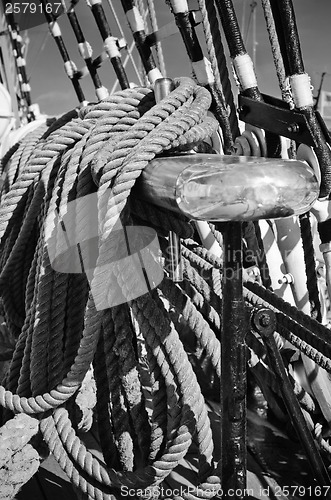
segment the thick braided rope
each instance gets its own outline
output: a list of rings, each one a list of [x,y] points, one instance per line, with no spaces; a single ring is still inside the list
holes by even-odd
[[[184,380],[188,378],[186,377],[185,377]],[[118,143],[117,146],[118,148]]]
[[[2,239],[8,227],[9,221],[12,225],[15,221],[15,214],[18,208],[24,200],[28,190],[31,185],[48,164],[48,162],[54,162],[57,157],[57,155],[73,146],[85,134],[87,129],[85,124],[80,120],[78,121],[74,120],[62,128],[60,133],[55,132],[55,137],[50,136],[46,142],[37,149],[21,174],[13,185],[11,190],[3,197],[2,203],[0,209],[0,238]]]
[[[178,384],[183,388],[183,400],[190,394],[193,400],[188,404],[196,419],[196,429],[198,438],[201,445],[200,454],[205,465],[210,462],[212,454],[212,445],[211,434],[208,417],[205,410],[201,393],[187,356],[179,339],[173,324],[169,322],[169,318],[162,306],[162,302],[157,298],[155,294],[151,294],[154,296],[144,296],[136,300],[140,310],[139,317],[144,320],[141,327],[141,330],[147,342],[154,341],[155,335],[160,338],[178,380]],[[116,276],[122,289],[132,289],[137,279],[132,272],[131,266],[127,265],[120,268]],[[152,332],[150,326],[153,326],[155,332]]]
[[[197,243],[191,239],[187,239],[183,243],[184,246],[192,252],[197,254],[202,259],[213,266],[213,268],[222,269],[223,264],[221,259],[207,250],[206,248]],[[211,230],[215,235],[219,231],[214,231],[211,226]],[[222,247],[222,241],[218,238],[218,242]]]
[[[207,354],[210,359],[218,377],[220,377],[220,344],[213,330],[209,326],[199,311],[195,308],[193,304],[180,290],[171,280],[165,280],[161,283],[160,288],[163,292],[171,304],[182,314],[184,319],[190,327],[196,336],[202,348],[205,349]]]
[[[256,283],[246,282],[244,286],[244,296],[247,301],[253,304],[257,304],[266,305],[275,311],[278,325],[277,327],[284,329],[284,334],[292,344],[296,345],[301,350],[309,357],[315,361],[313,358],[317,357],[316,362],[319,364],[323,363],[323,368],[330,372],[331,368],[331,347],[329,339],[329,330],[312,318],[299,311],[288,303],[268,290],[265,289]],[[292,332],[287,336],[286,331]]]
[[[46,214],[66,202],[93,192],[93,179],[100,184],[100,189],[109,184],[123,203],[142,168],[158,152],[192,142],[209,135],[215,130],[216,122],[205,117],[210,101],[209,94],[189,81],[178,82],[178,89],[162,106],[154,107],[149,91],[136,90],[125,92],[93,107],[88,107],[76,118],[60,127],[53,125],[52,131],[45,134],[6,197],[7,213],[2,234],[5,243],[10,230],[12,235],[11,249],[13,266],[19,249],[26,248],[29,231],[24,228],[16,236],[12,230],[18,222],[36,226],[39,232],[37,251],[38,258],[32,259],[30,270],[26,277],[26,321],[18,343],[8,383],[13,392],[18,388],[22,396],[0,387],[0,404],[15,412],[37,413],[56,408],[70,399],[78,389],[94,357],[102,330],[104,339],[110,327],[109,321],[104,324],[104,314],[95,310],[91,297],[87,299],[86,278],[56,276],[50,266],[43,234],[43,220]],[[94,498],[109,498],[109,480],[118,489],[121,484],[134,485],[156,484],[169,474],[188,450],[195,428],[198,436],[202,479],[207,478],[197,493],[210,496],[210,487],[219,488],[219,478],[212,475],[212,437],[202,395],[173,324],[169,325],[171,336],[164,338],[156,319],[159,314],[164,315],[163,303],[156,296],[142,303],[136,311],[147,344],[148,358],[153,367],[155,383],[163,377],[159,389],[153,384],[152,394],[158,394],[153,407],[152,430],[146,429],[146,436],[150,435],[150,449],[143,451],[141,431],[146,424],[136,418],[141,413],[133,404],[137,391],[130,392],[130,376],[139,393],[140,383],[133,351],[121,322],[129,318],[116,309],[114,319],[117,338],[110,352],[123,361],[118,373],[122,373],[120,379],[127,400],[126,407],[136,421],[129,432],[141,439],[142,455],[148,455],[153,464],[133,473],[129,462],[123,463],[125,470],[121,473],[101,468],[77,439],[69,421],[62,411],[41,419],[41,430],[52,451],[75,485]],[[192,229],[183,218],[177,229],[187,237],[192,236]],[[122,288],[128,286],[130,280],[119,266],[117,277]],[[199,315],[200,320],[194,326],[206,343],[203,331],[209,327]],[[45,184],[45,193],[39,210],[39,183],[41,178]],[[102,153],[106,152],[106,162],[92,161],[103,144]],[[160,416],[166,405],[165,394],[170,408],[166,420]],[[38,357],[45,369],[38,374]],[[111,416],[118,429],[119,417]],[[45,364],[45,351],[49,353],[49,360]],[[19,203],[23,206],[19,214],[16,207]],[[114,442],[117,452],[121,444]],[[70,323],[72,308],[75,316]],[[125,358],[126,352],[131,352],[131,357]],[[108,372],[107,383],[113,375]],[[102,409],[105,422],[108,417]],[[47,322],[53,327],[48,331]],[[68,283],[75,284],[73,290]],[[58,383],[66,372],[62,383]],[[134,142],[134,151],[130,150]]]
[[[185,293],[190,298],[197,310],[201,313],[204,318],[218,329],[220,328],[220,311],[217,311],[193,285],[186,279],[181,282],[178,285]]]
[[[185,359],[184,354],[183,354],[177,358],[173,356],[174,354],[178,355],[181,351],[181,344],[177,345],[175,339],[171,340],[168,335],[166,339],[169,343],[170,347],[170,351],[167,352],[171,357],[171,365],[175,367],[176,365],[176,359],[180,360],[179,366],[177,364],[179,370],[178,375],[180,372],[184,375],[179,376],[178,380],[182,383],[188,379],[187,374],[191,372],[188,365],[186,370],[183,373],[183,362]],[[197,421],[197,428],[198,436],[200,435],[202,439],[201,444],[203,446],[200,452],[204,457],[206,450],[204,443],[205,439],[206,416],[201,420],[202,426],[200,429],[199,423],[200,417]],[[130,282],[130,277],[132,274],[129,269],[122,269],[121,273],[117,276],[123,281],[122,286],[126,286],[129,287],[133,285]],[[148,303],[146,303],[142,310],[144,315],[148,314],[149,315],[155,313],[155,308],[148,307]],[[152,316],[148,316],[149,320],[148,321],[152,320],[152,324],[154,327],[154,329],[156,325],[158,331],[160,328],[160,324],[155,322]],[[214,479],[210,479],[211,482],[207,482],[205,486],[208,491],[211,491],[213,480]],[[187,386],[187,390],[183,392],[183,396],[185,396],[191,392]],[[203,407],[199,402],[199,414],[200,414],[201,409],[203,413]],[[164,333],[168,329],[163,327],[160,329]],[[196,379],[190,376],[190,383]],[[193,390],[193,393],[198,394],[199,390],[197,392]],[[145,332],[146,326],[141,330]],[[149,342],[149,336],[145,339]],[[142,301],[138,298],[138,302]],[[207,442],[210,442],[208,438]],[[160,351],[157,352],[160,354]]]
[[[110,390],[107,371],[106,359],[106,355],[103,336],[103,333],[99,339],[98,349],[93,364],[97,390],[97,395],[96,412],[98,423],[99,433],[104,437],[100,442],[101,448],[105,462],[108,467],[119,468],[119,461],[118,454],[115,442],[114,432],[110,409],[109,403],[110,397]]]
[[[328,364],[327,358],[323,357],[320,353],[312,348],[306,343],[301,340],[295,335],[288,330],[281,328],[281,331],[285,338],[303,351],[310,355],[317,362],[323,367],[327,368]],[[293,389],[300,401],[301,406],[309,412],[313,412],[315,407],[314,402],[308,394],[301,388],[297,382],[293,380]],[[190,250],[199,254],[205,259],[210,259],[210,255],[204,249],[201,254],[200,248],[202,248],[193,241],[188,241],[184,243]],[[270,374],[267,384],[276,392],[280,392],[277,384],[272,373],[266,371],[264,376]],[[184,280],[184,287],[182,282],[180,285],[186,292],[192,285],[188,280]],[[266,301],[258,301],[256,298],[256,303],[270,306]],[[205,265],[201,260],[201,269],[205,269]],[[216,264],[213,259],[212,263],[217,266]],[[195,289],[195,297],[198,292]],[[281,308],[281,302],[278,307]],[[221,266],[221,262],[217,265]],[[269,296],[272,296],[269,292]],[[279,324],[277,328],[280,328]],[[298,327],[297,331],[300,331]]]
[[[95,333],[96,328],[100,320],[98,313],[94,311],[92,304],[87,310],[86,326],[78,351],[75,361],[67,375],[59,385],[54,389],[42,395],[38,395],[34,397],[20,397],[7,390],[2,386],[0,386],[0,404],[5,407],[15,412],[31,414],[45,411],[61,405],[71,397],[78,389],[84,377],[93,358],[94,353],[96,349],[98,337]]]
[[[261,359],[266,353],[264,346],[252,333],[249,333],[247,339],[247,343],[250,349],[260,358],[260,362],[253,365],[253,374],[256,369],[260,373],[263,378],[264,383],[276,394],[282,398],[279,383],[274,373],[269,369],[267,367]],[[306,392],[300,384],[295,380],[290,372],[287,373],[292,385],[294,394],[296,395],[302,408],[303,409],[312,414],[316,411],[316,405],[310,394]]]
[[[86,473],[106,486],[112,485],[118,488],[122,485],[133,487],[146,487],[155,476],[160,480],[170,473],[174,466],[186,452],[191,441],[189,434],[185,431],[179,433],[178,438],[173,439],[165,454],[150,467],[133,473],[128,472],[120,474],[112,470],[107,470],[97,461],[89,453],[75,435],[70,422],[63,411],[59,410],[59,412],[54,414],[55,424],[59,424],[58,429],[59,435],[69,454],[76,460]],[[46,420],[41,425],[43,434],[53,453],[56,453],[56,447],[53,441],[59,442],[55,432],[51,432],[52,425],[46,425]],[[169,380],[169,366],[167,370],[164,357],[159,350],[155,351],[155,346],[154,351],[163,372],[166,382],[171,384],[171,377]],[[66,471],[72,479],[75,479],[72,468],[68,470],[68,465],[66,462]],[[181,419],[181,423],[188,422],[183,413]],[[182,425],[178,429],[183,429]]]
[[[125,391],[121,379],[119,358],[115,351],[116,338],[115,331],[115,325],[111,314],[104,314],[103,325],[103,340],[109,392],[107,395],[111,412],[111,420],[117,451],[118,458],[121,470],[128,471],[132,471],[134,458],[133,433],[133,427],[130,418],[129,410],[125,395]]]
[[[76,112],[69,112],[54,123],[43,137],[28,163],[24,166],[24,170],[13,185],[11,190],[3,198],[0,210],[0,238],[2,238],[6,230],[8,230],[8,220],[14,221],[13,214],[17,209],[18,204],[21,203],[28,188],[43,170],[51,159],[56,158],[62,151],[67,151],[71,148],[81,139],[100,116],[105,114],[105,111],[112,110],[115,114],[116,123],[118,115],[125,116],[128,112],[128,106],[136,107],[140,100],[150,92],[148,89],[130,90],[121,92],[109,98],[93,108],[89,107],[82,111],[80,117],[75,119]],[[100,149],[100,137],[96,142]]]
[[[137,178],[148,162],[164,149],[179,145],[178,139],[185,137],[185,132],[188,132],[204,119],[215,127],[217,123],[206,118],[206,111],[209,107],[211,102],[210,94],[204,89],[195,85],[192,80],[184,79],[181,81],[176,81],[177,87],[166,99],[144,114],[142,118],[125,133],[120,140],[109,141],[97,157],[95,164],[96,171],[101,173],[99,188],[100,193],[98,210],[101,227],[101,234],[106,235],[105,241],[101,243],[97,265],[92,282],[96,301],[100,300],[106,286],[104,273],[102,267],[114,253],[113,242],[107,237],[118,220],[118,214],[123,211],[128,196]],[[190,104],[189,111],[185,105],[187,100]],[[192,103],[191,95],[196,95],[196,99]],[[115,177],[116,183],[110,185]],[[111,197],[109,197],[109,190],[111,186]],[[171,114],[171,120],[167,119]]]
[[[1,174],[3,174],[6,166],[9,161],[10,161],[12,157],[20,147],[20,142],[16,142],[16,143],[12,145],[9,149],[2,157],[0,163],[0,170]]]
[[[20,142],[13,146],[9,151],[4,157],[1,162],[2,166],[3,172],[7,174],[3,188],[3,192],[7,192],[10,188],[13,182],[19,173],[19,167],[26,163],[26,162],[31,155],[33,151],[35,146],[47,128],[46,124],[42,124],[36,129],[27,134]],[[11,155],[11,150],[17,146],[15,154]]]
[[[127,304],[123,304],[112,309],[112,316],[114,324],[114,330],[116,338],[113,349],[118,359],[119,371],[120,378],[132,423],[135,435],[134,438],[137,441],[139,450],[141,454],[143,462],[147,460],[149,449],[149,440],[150,430],[147,412],[146,412],[144,395],[141,389],[141,384],[139,374],[139,368],[133,344],[134,334],[130,318],[129,310]]]
[[[24,195],[28,186],[35,181],[36,177],[42,175],[46,176],[56,163],[60,154],[65,151],[64,146],[68,147],[66,148],[67,153],[74,145],[74,151],[77,140],[82,137],[82,131],[87,132],[93,124],[87,111],[86,118],[86,124],[81,125],[81,119],[77,119],[67,125],[66,120],[61,120],[62,127],[59,131],[55,123],[52,128],[52,132],[47,134],[46,138],[46,142],[35,154],[31,161],[26,166],[18,180],[16,186],[14,185],[8,196],[8,201],[12,199],[13,192],[16,200],[20,200]],[[108,107],[116,108],[117,112],[121,112],[124,105],[123,117],[128,110],[126,104],[119,105],[118,98],[114,97],[107,101]],[[134,104],[137,104],[137,95],[141,100],[149,92],[144,89],[140,93],[136,91],[130,93],[135,101]],[[30,404],[23,400],[26,411],[43,411],[42,406],[36,405],[34,409],[27,410],[26,404]],[[44,154],[44,149],[53,153],[46,156],[44,161],[38,153]],[[19,405],[17,398],[13,398],[17,406],[16,410],[21,412],[23,408],[19,409]],[[37,165],[36,171],[30,168],[31,164]],[[57,404],[61,404],[64,396],[62,394]],[[68,131],[72,131],[73,142],[71,140]],[[49,402],[45,404],[45,410],[49,406]],[[12,399],[7,392],[6,398]],[[29,177],[32,170],[33,178]],[[12,206],[14,210],[16,208],[13,202]],[[47,313],[47,308],[44,307],[45,313]],[[8,220],[12,221],[9,214]],[[68,117],[72,116],[72,114],[68,114]],[[23,189],[20,188],[23,183]],[[37,368],[36,374],[39,372]],[[46,162],[45,167],[43,162]],[[11,402],[10,405],[15,403]],[[58,146],[60,143],[60,149]],[[48,285],[46,284],[46,290]],[[33,405],[32,400],[30,400]]]

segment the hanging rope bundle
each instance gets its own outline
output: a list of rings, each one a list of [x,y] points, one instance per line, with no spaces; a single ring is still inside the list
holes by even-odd
[[[165,150],[209,137],[216,130],[217,122],[206,115],[211,102],[209,93],[188,79],[176,80],[176,88],[166,99],[155,105],[153,92],[145,88],[126,89],[101,102],[65,116],[46,131],[21,166],[19,148],[10,159],[18,171],[2,194],[1,213],[1,264],[0,285],[3,313],[9,328],[18,340],[4,384],[0,389],[0,403],[4,408],[3,419],[11,419],[11,413],[37,414],[40,421],[40,431],[48,447],[75,485],[92,498],[111,498],[118,495],[121,487],[140,488],[155,487],[170,473],[189,449],[194,434],[199,448],[199,485],[194,495],[203,498],[220,488],[219,471],[214,465],[212,434],[203,396],[177,331],[179,327],[168,313],[169,307],[181,312],[182,319],[195,334],[197,343],[210,359],[216,375],[219,376],[220,350],[216,334],[220,324],[212,304],[219,304],[219,298],[194,269],[194,261],[202,259],[188,249],[184,251],[186,275],[195,277],[190,285],[177,286],[165,278],[159,288],[128,303],[97,311],[98,295],[107,288],[101,268],[103,256],[113,250],[111,242],[101,236],[99,256],[93,279],[97,285],[92,297],[85,275],[60,273],[52,268],[47,248],[45,220],[67,203],[110,188],[113,202],[105,206],[101,195],[99,207],[101,234],[106,234],[117,211],[125,222],[143,221],[158,230],[162,249],[168,245],[164,236],[167,224],[183,238],[192,237],[193,229],[184,217],[174,218],[165,211],[153,206],[155,225],[149,221],[149,206],[142,202],[128,202],[131,190],[141,171],[154,156]],[[93,365],[97,399],[95,414],[98,423],[105,465],[96,460],[75,434],[73,399],[92,363]],[[133,286],[131,267],[118,261],[115,272],[117,281],[124,292]],[[145,385],[152,405],[152,413],[148,416],[145,389]],[[207,293],[216,296],[206,309]],[[190,296],[195,288],[198,293],[191,302]],[[5,168],[8,173],[12,171],[9,163]],[[141,348],[147,353],[141,359]],[[182,497],[192,498],[188,491]]]
[[[148,497],[159,495],[157,489],[195,444],[198,449],[199,467],[194,489],[181,488],[181,499],[209,498],[216,496],[221,486],[221,467],[213,447],[212,430],[204,401],[206,381],[202,384],[199,375],[206,370],[214,390],[220,382],[220,350],[222,267],[219,260],[194,240],[195,229],[185,216],[175,215],[138,199],[135,182],[148,163],[157,155],[178,148],[190,149],[197,142],[210,138],[217,128],[216,120],[206,116],[210,106],[222,128],[226,152],[231,152],[245,141],[235,142],[239,129],[216,13],[217,6],[243,94],[261,101],[252,63],[244,46],[231,0],[199,1],[209,60],[204,57],[186,1],[168,0],[185,44],[199,86],[189,79],[175,80],[175,90],[157,105],[152,90],[144,88],[129,89],[129,82],[120,59],[118,40],[113,37],[100,0],[90,0],[91,9],[122,90],[100,102],[69,113],[53,123],[30,134],[9,152],[3,160],[0,171],[5,173],[0,210],[0,313],[5,319],[10,338],[17,340],[9,368],[0,388],[1,421],[0,437],[8,446],[8,462],[16,451],[10,440],[14,430],[25,422],[27,429],[20,444],[22,460],[30,460],[27,477],[33,473],[38,462],[38,440],[28,442],[37,431],[74,485],[91,498],[102,499],[121,498],[122,488],[143,489]],[[132,261],[115,259],[121,243],[108,235],[121,224],[126,227],[147,226],[157,232],[163,260],[169,248],[168,231],[174,231],[181,239],[184,280],[175,284],[167,277],[147,293],[132,297],[128,294],[137,286],[137,276]],[[244,298],[249,305],[271,307],[276,313],[278,333],[330,373],[330,347],[326,328],[286,305],[271,292],[256,284],[248,283],[244,288]],[[98,253],[92,274],[69,270],[59,273],[49,252],[49,234],[64,234],[67,246],[94,223],[98,228]],[[121,0],[146,71],[153,83],[158,73],[144,28],[144,6],[142,1]],[[106,97],[91,52],[80,26],[72,4],[67,13],[99,98]],[[81,103],[84,99],[78,80],[80,76],[70,60],[55,19],[48,18],[49,23]],[[330,453],[330,448],[311,418],[318,405],[296,382],[295,391],[324,450]],[[98,429],[104,461],[97,460],[78,437],[77,431],[88,431],[93,425]],[[244,240],[257,256],[263,246],[257,223],[245,225]],[[64,231],[62,225],[69,206],[75,202],[75,225]],[[98,200],[96,221],[83,202],[95,195]],[[263,346],[252,333],[247,345],[264,358]],[[247,154],[255,153],[257,141],[246,132]],[[77,245],[82,272],[84,268],[84,242]],[[284,68],[279,60],[280,80],[285,97]],[[111,287],[106,270],[110,261],[113,271]],[[111,299],[117,295],[129,299],[113,305]],[[267,383],[276,394],[275,377]],[[271,282],[268,273],[261,273],[267,285]],[[219,242],[219,232],[213,227],[213,233]],[[61,250],[61,241],[57,241],[56,251]]]

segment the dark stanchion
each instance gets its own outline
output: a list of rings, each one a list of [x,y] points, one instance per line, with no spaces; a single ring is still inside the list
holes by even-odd
[[[96,94],[100,100],[108,95],[108,91],[103,87],[96,68],[93,63],[92,56],[92,50],[90,46],[86,40],[74,9],[72,4],[66,13],[76,38],[81,56],[83,57],[95,88]]]
[[[247,321],[243,295],[242,268],[243,259],[242,244],[242,224],[238,222],[229,222],[222,225],[224,250],[223,263],[223,291],[221,349],[222,353],[221,362],[221,378],[222,384],[221,395],[222,417],[221,442],[222,448],[222,488],[225,498],[229,497],[230,492],[236,492],[236,499],[244,498],[246,487],[247,444],[246,431],[246,345],[245,340],[247,329]]]
[[[229,49],[231,57],[234,61],[234,66],[237,67],[236,60],[242,56],[246,56],[247,53],[238,22],[232,0],[215,0],[215,3],[218,10],[224,33]],[[254,78],[250,77],[250,82],[245,81],[247,77],[240,73],[238,66],[236,72],[242,88],[240,93],[255,100],[263,101],[263,99],[256,82],[254,82]]]
[[[52,13],[47,11],[47,0],[39,0],[42,6],[43,12],[49,27],[51,33],[57,46],[64,63],[65,70],[67,75],[72,83],[75,92],[78,99],[80,103],[84,103],[85,99],[84,93],[81,86],[79,82],[79,76],[74,64],[71,60],[62,36],[61,30],[59,25],[58,25],[56,16]]]
[[[119,49],[117,45],[117,40],[113,37],[102,5],[101,0],[91,0],[90,4],[93,15],[104,43],[104,48],[109,58],[115,72],[120,85],[122,90],[130,87],[129,81],[122,63],[121,60]]]
[[[223,134],[224,146],[224,150],[227,155],[233,153],[233,140],[227,106],[223,92],[221,88],[215,85],[215,76],[209,67],[209,62],[204,58],[202,49],[189,11],[187,3],[183,2],[179,7],[175,1],[171,1],[171,5],[176,24],[180,32],[192,65],[192,70],[196,77],[199,84],[204,86],[210,91],[212,98],[211,110],[218,121]]]
[[[122,6],[126,16],[129,25],[132,32],[135,43],[146,74],[150,83],[153,84],[157,79],[162,78],[162,74],[157,67],[145,31],[143,18],[141,14],[134,4],[133,0],[121,0]]]
[[[278,37],[286,71],[289,78],[295,107],[306,117],[314,142],[314,151],[318,160],[322,177],[320,191],[320,197],[329,196],[331,191],[331,153],[328,143],[329,139],[325,127],[319,115],[316,115],[313,97],[310,87],[310,82],[309,75],[305,73],[305,69],[296,21],[295,13],[292,0],[271,0],[271,5],[276,27]]]
[[[8,26],[11,37],[15,58],[18,76],[18,83],[20,90],[21,96],[27,109],[27,118],[28,122],[34,121],[35,117],[32,108],[31,94],[30,93],[31,90],[26,71],[26,63],[25,59],[23,55],[22,38],[19,33],[19,28],[15,21],[14,16],[11,12],[10,14],[6,14],[6,18],[8,22]]]

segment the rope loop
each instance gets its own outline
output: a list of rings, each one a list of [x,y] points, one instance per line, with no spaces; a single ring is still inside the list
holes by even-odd
[[[92,498],[116,497],[121,487],[155,487],[167,477],[189,450],[194,433],[198,443],[200,484],[193,497],[205,498],[219,488],[218,469],[214,467],[212,432],[201,389],[179,335],[176,316],[168,314],[168,303],[174,312],[180,303],[185,310],[181,320],[192,331],[219,377],[220,349],[212,327],[220,328],[216,309],[207,307],[203,290],[204,279],[200,278],[200,299],[192,301],[183,288],[166,286],[112,307],[107,294],[105,306],[99,307],[101,294],[109,287],[102,265],[120,243],[111,243],[106,237],[119,219],[129,223],[138,219],[158,233],[165,248],[165,228],[173,228],[186,239],[193,236],[192,227],[186,217],[175,217],[138,200],[128,203],[134,183],[149,161],[164,151],[180,147],[190,148],[191,143],[210,137],[218,126],[216,120],[206,115],[212,101],[210,93],[189,78],[175,79],[175,90],[156,105],[152,89],[138,88],[123,90],[96,104],[90,104],[55,121],[42,136],[22,143],[16,152],[7,156],[3,167],[10,177],[0,210],[3,217],[0,226],[0,293],[8,331],[17,341],[7,376],[0,387],[0,401],[5,419],[10,418],[10,412],[38,416],[40,431],[47,445],[75,485]],[[77,436],[73,408],[84,413],[84,380],[90,379],[95,376],[97,424],[113,454],[102,445],[107,465],[98,463]],[[92,274],[82,273],[83,269],[61,269],[50,249],[50,241],[55,237],[54,255],[66,255],[70,244],[89,232],[94,223],[98,230],[98,251]],[[118,260],[115,264],[112,285],[124,298],[135,283],[131,265]],[[143,382],[152,397],[152,413],[149,417]],[[97,200],[95,221],[87,203],[95,196]],[[88,429],[92,424],[91,408],[87,401]],[[60,239],[64,222],[67,241]],[[188,274],[192,264],[188,259],[186,266]],[[71,210],[74,222],[67,220]],[[213,294],[215,304],[219,302],[219,297]],[[192,498],[188,490],[183,498]],[[66,256],[62,262],[72,262]],[[142,360],[147,360],[147,371]],[[212,283],[210,271],[207,280]]]

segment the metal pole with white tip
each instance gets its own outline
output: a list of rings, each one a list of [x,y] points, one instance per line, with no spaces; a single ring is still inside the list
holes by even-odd
[[[169,246],[167,258],[167,267],[169,274],[170,278],[175,282],[179,282],[183,281],[183,270],[181,254],[181,245],[180,238],[174,231],[169,231]],[[155,99],[156,103],[160,102],[163,98],[170,94],[175,87],[173,81],[168,78],[162,78],[155,81],[154,89]]]

